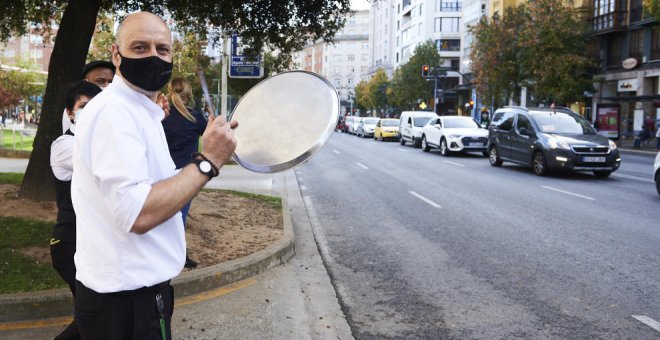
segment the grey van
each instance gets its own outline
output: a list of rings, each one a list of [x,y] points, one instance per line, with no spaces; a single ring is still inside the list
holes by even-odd
[[[591,171],[598,177],[606,177],[619,168],[621,160],[617,146],[614,142],[606,137],[598,135],[589,122],[576,113],[566,108],[540,108],[504,107],[496,111],[489,126],[488,149],[490,165],[499,167],[503,161],[511,162],[531,167],[535,174],[543,176],[554,170]]]

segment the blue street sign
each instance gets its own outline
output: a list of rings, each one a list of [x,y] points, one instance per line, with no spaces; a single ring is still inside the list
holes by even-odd
[[[263,77],[262,55],[256,56],[256,60],[250,59],[243,55],[243,50],[240,45],[240,39],[237,34],[233,34],[231,41],[231,53],[229,66],[229,77],[234,78],[259,78]]]

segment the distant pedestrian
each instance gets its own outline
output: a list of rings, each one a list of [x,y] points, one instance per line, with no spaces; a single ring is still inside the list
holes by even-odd
[[[204,132],[207,122],[203,115],[197,110],[192,107],[194,103],[191,84],[188,80],[182,77],[176,77],[171,80],[167,87],[168,91],[167,98],[171,104],[169,107],[169,114],[162,122],[170,153],[177,169],[181,169],[187,165],[192,163],[191,155],[198,151],[199,143],[199,138]],[[181,210],[184,227],[186,222],[189,209],[192,201],[189,201]],[[195,268],[198,264],[187,256],[184,267],[189,268]]]
[[[73,85],[66,95],[66,111],[71,122],[69,129],[52,143],[51,147],[50,162],[53,173],[55,177],[56,201],[58,209],[57,221],[53,228],[52,237],[50,241],[50,250],[53,267],[68,285],[75,298],[76,292],[74,255],[76,250],[76,217],[71,199],[71,181],[73,170],[73,162],[72,158],[75,128],[75,123],[88,101],[101,91],[99,87],[92,83],[85,81],[79,81]],[[74,321],[59,335],[54,339],[81,339],[74,315]]]

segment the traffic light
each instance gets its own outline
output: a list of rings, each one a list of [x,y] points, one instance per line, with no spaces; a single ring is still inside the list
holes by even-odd
[[[429,77],[430,75],[430,70],[429,65],[423,65],[422,68],[422,77]]]

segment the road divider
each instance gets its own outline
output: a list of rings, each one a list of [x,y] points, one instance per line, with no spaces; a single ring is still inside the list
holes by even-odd
[[[573,196],[589,200],[595,200],[595,198],[567,191],[552,187],[548,186],[542,186],[542,188],[562,193]]]
[[[442,208],[441,205],[440,205],[421,195],[413,191],[409,191],[410,194],[414,196],[428,204],[436,208]]]
[[[638,181],[649,183],[655,183],[655,181],[653,179],[636,176],[621,174],[616,173],[618,174],[613,174],[614,177],[618,177],[635,180]]]
[[[654,329],[659,332],[660,332],[660,323],[653,319],[647,316],[641,315],[632,315],[632,317],[641,322]]]
[[[466,166],[460,163],[449,161],[445,161],[447,160],[443,161],[445,163],[457,166],[464,167]]]
[[[361,167],[366,170],[370,169],[366,166],[358,162],[357,161],[357,165]]]

